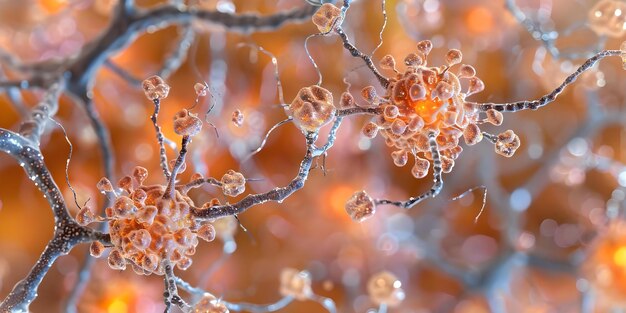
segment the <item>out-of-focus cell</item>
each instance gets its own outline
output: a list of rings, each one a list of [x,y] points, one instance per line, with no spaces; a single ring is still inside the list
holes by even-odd
[[[225,304],[220,301],[212,295],[206,294],[193,306],[192,313],[229,313],[229,311]]]
[[[295,269],[291,268],[286,268],[281,271],[280,278],[280,287],[279,291],[282,296],[290,296],[295,298],[299,300],[305,300],[310,298],[313,294],[311,287],[311,279],[310,274],[306,271],[299,271]]]
[[[234,110],[231,117],[231,120],[236,127],[240,127],[243,125],[244,119],[244,115],[242,111],[238,109]]]
[[[588,24],[591,29],[599,35],[602,35],[612,37],[620,37],[626,33],[626,2],[617,0],[601,0],[588,12]]]
[[[626,224],[620,220],[614,220],[608,226],[604,225],[598,236],[592,242],[585,259],[581,267],[581,272],[584,278],[588,279],[594,289],[600,294],[616,305],[626,305],[623,295],[626,291],[626,249]]]
[[[199,97],[203,97],[207,95],[208,88],[205,84],[201,83],[198,83],[194,84],[194,90],[197,96]]]
[[[395,275],[387,271],[383,271],[372,276],[367,283],[367,290],[371,300],[378,305],[384,304],[390,307],[396,307],[405,299],[405,293],[401,287],[401,283]]]

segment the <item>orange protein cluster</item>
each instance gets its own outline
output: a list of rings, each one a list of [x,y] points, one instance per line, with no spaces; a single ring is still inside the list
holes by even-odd
[[[124,270],[129,263],[136,273],[147,275],[154,273],[158,275],[164,275],[164,259],[182,270],[188,269],[192,262],[191,257],[195,252],[198,242],[198,238],[211,242],[215,237],[215,228],[207,221],[201,221],[194,219],[189,210],[195,205],[190,198],[179,190],[175,190],[172,196],[166,192],[166,186],[160,185],[142,185],[149,173],[144,167],[135,167],[132,177],[126,176],[119,180],[118,187],[123,190],[123,194],[117,194],[109,181],[105,177],[99,182],[98,187],[101,192],[115,195],[114,205],[106,209],[106,217],[109,224],[111,240],[113,246],[108,257],[110,268]],[[103,248],[97,241],[91,248],[93,256],[100,256]]]
[[[442,168],[444,173],[450,172],[455,164],[455,160],[463,150],[459,143],[461,136],[465,139],[466,144],[473,145],[481,141],[483,136],[478,124],[486,122],[500,126],[503,118],[500,112],[493,110],[486,111],[486,118],[481,119],[476,104],[465,101],[466,97],[484,90],[484,83],[475,75],[476,71],[472,66],[463,64],[455,71],[450,70],[463,60],[460,50],[452,49],[445,54],[446,65],[435,67],[427,67],[427,57],[432,48],[432,42],[425,40],[418,43],[418,53],[410,53],[404,60],[407,69],[402,73],[397,70],[394,58],[390,55],[384,56],[380,63],[382,68],[395,71],[396,76],[390,79],[389,84],[383,97],[377,97],[373,87],[365,87],[362,92],[363,98],[374,105],[382,105],[383,111],[370,122],[365,124],[362,131],[365,136],[372,138],[379,133],[384,137],[387,145],[396,149],[391,153],[395,166],[406,166],[411,155],[416,159],[411,171],[414,177],[422,178],[427,175],[432,157],[428,142],[428,135],[434,132],[441,155]],[[495,150],[499,153],[509,157],[519,146],[519,140],[514,134],[505,149]],[[461,79],[468,80],[468,90],[462,90]]]

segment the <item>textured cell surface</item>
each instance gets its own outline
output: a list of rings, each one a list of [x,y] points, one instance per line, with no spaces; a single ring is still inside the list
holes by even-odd
[[[146,275],[153,274],[164,275],[164,260],[168,260],[180,269],[185,271],[192,263],[191,257],[195,254],[196,248],[199,242],[198,238],[211,242],[215,237],[215,231],[209,221],[198,221],[189,213],[195,206],[194,202],[187,196],[176,190],[173,197],[169,197],[165,192],[166,187],[161,185],[143,185],[143,181],[147,178],[147,170],[141,167],[136,167],[133,173],[133,177],[127,176],[121,179],[117,186],[124,190],[123,195],[116,195],[113,206],[108,208],[106,212],[113,246],[108,257],[109,264],[112,268],[122,270],[129,266],[137,273]],[[101,247],[92,247],[92,254],[99,255]],[[103,192],[107,190],[109,183],[100,183]]]
[[[329,123],[334,118],[336,109],[333,103],[333,96],[329,91],[319,86],[312,86],[302,88],[287,109],[289,115],[293,117],[295,123],[304,131],[317,131],[321,127]]]
[[[486,122],[499,126],[502,122],[502,114],[494,110],[488,110],[486,119],[482,117],[475,103],[467,101],[466,97],[484,90],[484,83],[476,76],[476,71],[472,66],[464,64],[457,66],[462,60],[462,52],[454,49],[449,50],[444,57],[445,65],[436,67],[428,66],[427,59],[433,44],[427,40],[417,43],[417,52],[408,54],[404,59],[405,71],[397,73],[391,80],[385,94],[378,100],[370,89],[363,89],[363,98],[372,104],[382,106],[383,113],[364,126],[362,131],[365,136],[372,138],[379,134],[385,139],[386,144],[394,150],[391,154],[395,165],[401,167],[406,165],[412,157],[414,161],[411,173],[417,178],[423,178],[428,172],[432,158],[428,141],[428,133],[435,133],[444,173],[452,171],[456,160],[463,150],[459,143],[462,136],[467,145],[474,145],[482,141],[483,135],[479,125]],[[502,143],[497,149],[498,153],[510,157],[519,146],[519,137],[515,143]],[[392,56],[388,55],[381,59],[381,68],[395,69],[395,61]],[[463,79],[467,88],[462,87]]]

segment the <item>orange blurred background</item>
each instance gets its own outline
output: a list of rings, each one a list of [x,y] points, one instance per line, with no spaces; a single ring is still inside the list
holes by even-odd
[[[407,168],[395,168],[382,138],[367,139],[359,133],[367,117],[346,118],[321,170],[321,158],[303,189],[281,203],[268,203],[254,207],[238,217],[248,233],[238,230],[234,239],[200,244],[190,269],[178,275],[231,302],[269,303],[279,300],[279,272],[288,267],[310,270],[315,293],[334,299],[340,312],[362,312],[375,307],[366,294],[367,278],[384,269],[396,274],[408,297],[390,312],[493,312],[500,302],[508,312],[583,312],[590,298],[592,313],[626,306],[626,240],[622,218],[626,207],[625,134],[626,76],[617,59],[607,59],[575,84],[554,103],[540,110],[506,114],[503,126],[485,129],[495,134],[512,128],[523,141],[514,158],[499,157],[487,141],[465,149],[452,172],[444,175],[444,192],[410,210],[381,206],[374,217],[360,224],[353,222],[343,208],[354,191],[363,189],[376,198],[406,199],[430,188],[432,176],[416,181]],[[241,35],[200,22],[192,23],[195,36],[183,65],[167,79],[172,91],[162,104],[159,122],[167,139],[178,140],[171,125],[174,113],[195,103],[194,83],[205,81],[214,86],[212,98],[201,98],[197,110],[202,116],[211,103],[217,104],[207,117],[219,134],[207,125],[191,145],[184,182],[196,171],[218,178],[231,168],[259,181],[248,182],[246,192],[260,192],[284,185],[295,176],[304,151],[304,137],[291,123],[280,128],[270,136],[264,149],[250,160],[240,161],[258,146],[270,127],[287,117],[279,104],[271,58],[241,43],[258,45],[276,56],[287,104],[301,87],[316,84],[318,77],[303,48],[305,38],[318,30],[311,22],[288,24],[274,31]],[[440,65],[448,48],[463,50],[464,63],[472,64],[487,87],[470,100],[496,102],[536,99],[558,85],[583,59],[554,58],[513,18],[502,0],[399,0],[386,2],[387,24],[375,60],[391,53],[400,63],[422,38],[434,41],[429,64]],[[0,1],[0,48],[25,63],[71,57],[107,27],[115,0],[31,0],[27,1]],[[0,155],[0,295],[5,298],[15,283],[27,274],[53,232],[52,216],[46,202],[11,156]],[[96,107],[112,136],[118,179],[139,165],[149,169],[148,183],[162,183],[154,130],[149,118],[153,108],[141,90],[104,66],[96,74],[93,90]],[[162,312],[163,277],[137,275],[130,270],[113,272],[101,258],[92,269],[92,277],[78,305],[78,312]],[[81,204],[88,200],[97,208],[104,200],[94,186],[104,174],[96,137],[82,108],[63,95],[56,119],[63,124],[74,147],[68,175]],[[323,76],[323,85],[337,98],[348,87],[359,101],[360,89],[373,84],[383,94],[369,70],[346,52],[337,36],[311,38],[308,47]],[[559,48],[584,50],[603,40],[584,26],[587,13],[597,1],[519,0],[517,5],[560,33]],[[109,60],[140,81],[158,72],[177,45],[183,28],[174,26],[145,33]],[[41,285],[38,299],[30,306],[33,312],[59,311],[75,283],[88,246],[82,244],[56,262]],[[368,54],[377,46],[383,20],[380,1],[362,0],[353,2],[343,27],[359,49]],[[64,179],[68,147],[59,128],[50,126],[42,138],[41,151],[74,216],[77,209]],[[270,13],[303,5],[303,1],[205,1],[187,2],[202,9]],[[0,127],[16,130],[21,118],[5,94],[0,95]],[[293,303],[280,312],[322,312],[320,304],[309,301]],[[190,193],[197,204],[222,195],[215,188],[207,187]],[[488,188],[487,202],[481,217],[482,193],[478,190],[455,202],[451,198],[481,184]],[[25,106],[32,107],[43,94],[37,90],[20,92]],[[246,116],[242,127],[233,126],[230,115],[238,108]],[[11,79],[21,79],[20,73],[0,62],[0,70]],[[607,38],[605,48],[618,48],[623,38]],[[157,1],[137,1],[137,5],[147,9],[161,4]],[[592,155],[607,165],[593,167]],[[444,263],[454,267],[456,275],[447,270]]]

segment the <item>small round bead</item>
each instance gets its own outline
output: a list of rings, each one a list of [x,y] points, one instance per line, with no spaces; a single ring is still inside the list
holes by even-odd
[[[345,209],[348,214],[353,220],[357,222],[361,222],[369,218],[375,214],[375,204],[372,198],[364,191],[358,191],[347,201],[345,205]]]
[[[123,176],[118,182],[118,187],[122,189],[128,193],[132,192],[133,188],[132,178],[129,176]]]
[[[177,113],[174,117],[174,130],[176,134],[183,136],[194,136],[200,132],[202,128],[202,122],[195,114],[191,113],[185,108]]]
[[[493,109],[490,109],[486,111],[487,118],[487,122],[488,122],[496,126],[498,126],[502,124],[503,120],[503,115],[502,113],[498,111]]]
[[[98,189],[99,190],[103,193],[108,192],[114,192],[113,186],[112,185],[110,181],[105,177],[104,177],[96,185]]]
[[[289,115],[293,117],[294,123],[300,127],[303,131],[312,132],[316,132],[323,126],[329,123],[334,118],[336,110],[333,101],[332,94],[327,90],[314,84],[313,86],[302,88],[287,109]]]
[[[462,60],[462,52],[456,49],[450,49],[447,53],[445,57],[445,59],[446,63],[450,66],[452,66],[461,62]]]
[[[148,170],[145,168],[140,166],[136,166],[133,171],[133,173],[132,175],[134,179],[139,185],[143,184],[143,183],[148,176]]]
[[[400,151],[395,151],[391,153],[392,158],[395,165],[399,167],[402,167],[406,165],[408,161],[408,155],[407,151],[403,150],[398,150]]]
[[[391,128],[392,133],[396,135],[402,135],[405,131],[407,127],[407,125],[404,121],[400,119],[397,119],[393,121],[390,128]]]
[[[146,96],[150,100],[158,100],[166,98],[168,95],[170,88],[163,80],[161,77],[155,75],[150,77],[146,79],[142,82],[142,87]]]
[[[242,111],[238,109],[236,109],[232,114],[231,120],[236,127],[240,127],[243,125],[244,119],[244,115]]]
[[[216,231],[213,225],[209,224],[210,223],[205,223],[198,229],[196,233],[198,237],[208,242],[210,242],[214,240],[216,236]]]
[[[196,94],[198,97],[202,97],[207,95],[208,88],[209,87],[202,83],[198,83],[194,84],[194,90]]]
[[[474,67],[470,65],[462,64],[464,65],[461,65],[458,71],[458,77],[461,78],[468,78],[473,77],[476,75],[476,71]]]
[[[387,119],[393,119],[397,117],[400,113],[398,108],[396,105],[388,104],[390,105],[386,105],[383,110],[384,117]]]
[[[321,33],[326,33],[330,31],[335,27],[340,26],[342,17],[341,11],[338,7],[331,3],[324,3],[317,11],[312,17],[312,21],[318,28]]]
[[[424,62],[423,58],[419,55],[414,53],[410,53],[405,57],[404,62],[406,66],[419,66],[423,64]]]
[[[94,257],[99,258],[103,253],[105,248],[103,244],[102,243],[98,241],[95,241],[91,243],[90,248],[90,255]]]
[[[374,87],[372,86],[367,86],[361,90],[361,95],[364,100],[370,103],[372,103],[375,101],[377,94],[377,93]]]
[[[366,137],[371,139],[372,138],[376,137],[376,136],[378,132],[378,127],[375,123],[371,122],[369,122],[365,124],[362,129],[362,134]]]
[[[108,263],[111,268],[115,270],[124,270],[126,267],[126,262],[121,253],[120,250],[113,248],[115,249],[112,249],[108,257]]]
[[[343,92],[341,96],[340,103],[340,107],[343,108],[347,108],[355,106],[355,101],[353,96],[348,92]]]
[[[471,77],[469,80],[469,85],[467,93],[466,93],[468,96],[479,92],[483,91],[485,87],[483,81],[476,77]]]
[[[431,51],[433,46],[431,41],[429,40],[425,40],[418,42],[417,47],[418,51],[425,55],[428,55]]]
[[[224,175],[221,180],[222,186],[222,190],[225,195],[232,197],[239,195],[245,191],[245,177],[240,173],[236,172],[233,170],[228,170]]]
[[[89,207],[86,206],[80,210],[79,211],[76,216],[76,220],[79,225],[84,226],[85,226],[91,223],[95,220],[95,217],[93,213]]]
[[[474,145],[481,141],[483,139],[483,135],[479,127],[475,124],[471,123],[465,128],[463,132],[463,136],[467,145]]]
[[[415,163],[411,170],[411,174],[416,178],[420,179],[425,177],[427,174],[430,166],[430,162],[428,160],[417,157],[415,161]]]
[[[381,68],[386,69],[395,69],[396,64],[395,60],[393,56],[388,54],[389,55],[385,55],[380,61],[379,64]]]

